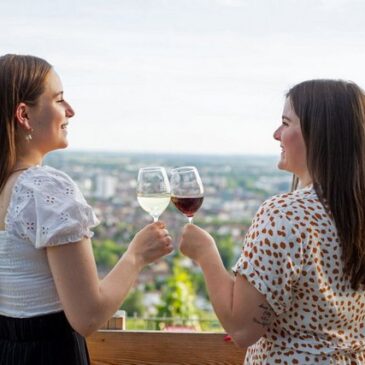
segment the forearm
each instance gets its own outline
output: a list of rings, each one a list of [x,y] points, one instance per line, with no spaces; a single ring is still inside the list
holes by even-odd
[[[124,301],[143,267],[143,265],[138,264],[133,256],[127,253],[122,256],[117,265],[100,281],[100,294],[106,303],[108,303],[104,310],[109,313],[113,314],[120,306],[120,304]]]
[[[250,346],[258,340],[266,331],[275,317],[275,314],[266,300],[265,296],[259,292],[249,283],[245,277],[233,277],[226,271],[220,258],[217,254],[214,259],[209,258],[204,262],[200,263],[203,271],[210,298],[217,316],[225,330],[231,335],[236,344],[244,348]]]
[[[239,276],[235,277],[229,274],[225,268],[214,240],[208,233],[195,225],[187,224],[184,228],[180,245],[180,249],[182,253],[196,261],[202,269],[204,276],[209,296],[216,314],[225,330],[231,335],[236,343],[243,347],[249,346],[259,338],[266,332],[267,326],[274,316],[273,312],[268,304],[264,295],[248,282],[245,276]]]
[[[98,277],[97,271],[90,243],[87,239],[82,242],[65,246],[51,248],[47,250],[49,262],[60,299],[67,317],[70,323],[74,329],[83,335],[86,336],[98,329],[113,315],[127,295],[129,291],[136,279],[143,265],[136,261],[135,255],[132,255],[127,252],[108,275],[101,280]]]
[[[210,257],[206,257],[205,260],[200,263],[204,276],[209,296],[215,312],[219,320],[226,331],[230,332],[235,321],[233,317],[233,309],[234,277],[229,274],[225,268],[218,252]]]
[[[110,318],[123,302],[141,270],[147,263],[152,262],[172,251],[171,238],[161,224],[156,223],[147,226],[137,234],[129,246],[127,251],[108,275],[99,281],[90,239],[86,238],[72,244],[52,247],[47,249],[48,260],[60,299],[67,317],[74,329],[84,335],[88,335],[100,327]]]
[[[119,308],[122,302],[124,301],[136,280],[143,266],[142,266],[136,262],[135,257],[126,253],[115,266],[103,279],[99,281],[99,289],[95,298],[94,305],[90,306],[91,311],[90,316],[89,328],[87,332],[93,332],[102,326]]]

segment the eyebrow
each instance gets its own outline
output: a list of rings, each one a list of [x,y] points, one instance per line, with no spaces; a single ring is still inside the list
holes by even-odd
[[[63,93],[65,92],[61,91],[57,93],[54,95],[54,97],[63,96]]]

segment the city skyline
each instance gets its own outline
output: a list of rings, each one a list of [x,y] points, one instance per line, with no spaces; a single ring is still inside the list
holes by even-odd
[[[284,0],[279,3],[273,0],[185,0],[177,1],[155,0],[109,0],[102,3],[96,0],[72,2],[68,0],[45,1],[7,0],[0,3],[0,53],[34,54],[45,58],[54,65],[63,82],[66,98],[76,110],[76,116],[70,120],[69,131],[70,149],[158,153],[233,154],[280,155],[280,146],[271,135],[280,123],[285,92],[296,83],[310,78],[341,78],[354,81],[365,88],[365,49],[364,45],[365,27],[362,17],[365,11],[365,4],[357,0]]]

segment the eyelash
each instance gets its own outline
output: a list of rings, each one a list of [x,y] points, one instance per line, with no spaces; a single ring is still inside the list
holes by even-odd
[[[290,125],[286,122],[284,121],[283,120],[282,125],[286,126]]]
[[[62,100],[59,100],[56,102],[60,103],[64,102],[64,99],[60,99]]]

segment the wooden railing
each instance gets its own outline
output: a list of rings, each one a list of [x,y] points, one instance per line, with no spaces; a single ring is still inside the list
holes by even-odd
[[[244,361],[245,351],[239,348],[232,342],[225,341],[225,335],[221,333],[197,333],[150,331],[100,330],[87,338],[87,341],[92,365],[242,365]]]

